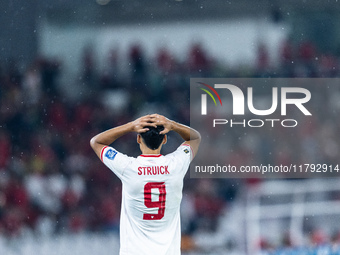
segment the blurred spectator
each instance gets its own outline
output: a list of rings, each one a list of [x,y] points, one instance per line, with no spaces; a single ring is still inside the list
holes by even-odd
[[[50,95],[54,97],[58,95],[57,80],[61,66],[61,65],[57,60],[51,59],[53,60],[42,58],[41,57],[38,61],[41,73],[41,77],[42,87],[43,91]]]
[[[89,44],[88,46],[84,48],[83,55],[82,64],[83,62],[82,76],[81,76],[83,81],[86,86],[93,87],[94,85],[96,73],[95,72],[94,53],[93,49]]]
[[[257,53],[257,70],[260,72],[266,72],[268,71],[269,63],[269,57],[267,49],[264,43],[260,43],[258,46]]]
[[[7,165],[9,162],[11,150],[11,146],[9,137],[7,133],[4,130],[0,130],[0,170],[4,170],[4,169]]]
[[[190,50],[188,58],[188,67],[190,72],[194,74],[202,76],[207,75],[210,69],[210,62],[209,60],[206,52],[203,48],[201,44],[197,43],[193,44]]]
[[[171,72],[174,68],[174,60],[172,56],[168,50],[164,48],[163,48],[159,50],[157,56],[157,60],[158,68],[164,76],[165,75],[170,74]]]
[[[217,191],[217,186],[212,183],[214,183],[212,179],[200,179],[195,192],[196,194],[194,202],[195,208],[195,223],[196,231],[201,230],[210,232],[211,231],[215,231],[217,225],[218,216],[225,204],[219,197]]]
[[[145,86],[146,84],[146,74],[147,76],[146,70],[146,65],[143,52],[141,46],[139,45],[133,45],[130,50],[130,54],[131,72],[132,84],[136,86],[141,88]]]

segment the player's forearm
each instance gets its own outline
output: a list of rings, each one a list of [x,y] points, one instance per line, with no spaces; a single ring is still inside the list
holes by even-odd
[[[172,121],[172,130],[176,132],[186,141],[200,141],[201,139],[200,133],[194,129],[182,124]]]
[[[133,127],[131,122],[108,130],[107,130],[93,137],[90,142],[91,146],[93,147],[97,144],[104,145],[108,145],[112,144],[115,140],[124,135],[130,132],[133,132]]]

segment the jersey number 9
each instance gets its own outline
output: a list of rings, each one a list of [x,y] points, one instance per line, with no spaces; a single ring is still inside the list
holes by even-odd
[[[144,189],[144,203],[147,208],[158,208],[158,213],[156,214],[143,214],[143,219],[146,220],[159,220],[163,218],[164,217],[165,207],[166,195],[166,191],[164,182],[150,182],[145,184]],[[153,189],[158,189],[159,191],[159,197],[158,201],[152,201],[152,194],[151,190]]]

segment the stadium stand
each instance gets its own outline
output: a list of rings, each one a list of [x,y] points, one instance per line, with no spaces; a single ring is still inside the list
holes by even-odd
[[[118,73],[97,73],[90,52],[86,51],[80,76],[77,82],[89,92],[81,95],[79,101],[69,100],[58,88],[59,76],[63,72],[62,63],[52,59],[38,58],[26,70],[20,71],[15,64],[1,66],[0,79],[0,235],[0,254],[31,254],[32,249],[45,255],[45,247],[54,247],[50,240],[59,240],[54,254],[66,254],[74,248],[75,254],[91,254],[91,249],[99,254],[112,254],[109,247],[116,250],[120,205],[120,181],[99,162],[89,147],[89,139],[96,133],[146,113],[157,111],[183,123],[189,124],[189,76],[255,77],[337,77],[339,73],[339,59],[336,55],[320,54],[310,42],[294,46],[287,42],[283,46],[281,64],[273,71],[267,64],[265,48],[260,48],[257,65],[246,70],[240,68],[230,69],[219,66],[218,62],[211,59],[199,45],[194,45],[188,54],[187,62],[182,63],[171,57],[171,52],[160,51],[155,66],[151,66],[143,54],[142,48],[134,47],[130,51],[131,70],[128,80],[120,78]],[[260,254],[282,254],[291,249],[291,254],[298,254],[303,249],[304,254],[340,254],[338,247],[339,241],[339,229],[334,219],[328,222],[325,238],[314,228],[319,225],[314,222],[305,229],[306,216],[315,221],[320,208],[333,208],[322,211],[322,216],[340,211],[337,200],[340,190],[333,182],[315,180],[315,184],[283,180],[277,183],[255,180],[208,179],[194,180],[186,177],[182,211],[183,248],[187,254],[242,254],[256,250]],[[334,91],[319,91],[319,96],[324,98],[328,104],[324,111],[318,111],[314,122],[302,125],[298,137],[288,138],[289,150],[277,148],[275,144],[267,143],[258,151],[283,152],[273,155],[273,164],[288,164],[294,155],[306,159],[315,159],[315,155],[326,162],[337,163],[340,146],[336,141],[339,134],[337,114],[331,109],[338,109],[340,91],[337,87]],[[280,244],[281,236],[263,236],[263,240],[252,239],[262,234],[259,229],[263,221],[269,221],[271,216],[285,224],[289,238]],[[229,159],[235,164],[247,159],[247,144],[239,144]],[[320,192],[316,197],[319,202],[307,201],[310,186],[320,188]],[[128,137],[116,146],[123,152],[131,152],[131,143],[124,142],[132,137]],[[174,149],[178,138],[171,136],[166,153]],[[279,205],[274,197],[285,194],[292,196]],[[297,234],[298,246],[289,240],[292,233]],[[34,237],[40,240],[38,248],[28,241]],[[243,222],[241,216],[249,211],[253,215]],[[265,140],[265,134],[257,134],[256,140]],[[274,201],[273,205],[262,204],[260,196],[268,203]],[[333,253],[322,253],[318,250],[331,249]],[[336,198],[329,204],[325,200],[330,196]],[[250,237],[242,237],[246,228]],[[297,204],[294,208],[287,207],[290,203]],[[249,198],[243,205],[241,198]],[[274,214],[260,213],[268,210]],[[139,155],[136,147],[133,155]],[[14,245],[19,239],[21,246]],[[277,247],[285,247],[281,252]],[[328,122],[319,122],[325,118]]]

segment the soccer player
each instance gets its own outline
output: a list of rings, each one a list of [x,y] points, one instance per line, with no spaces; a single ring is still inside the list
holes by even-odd
[[[191,161],[198,150],[201,138],[199,132],[187,126],[172,121],[161,115],[154,114],[144,116],[126,124],[108,130],[93,137],[90,142],[91,146],[101,161],[118,176],[122,182],[122,200],[120,222],[120,255],[154,255],[180,255],[180,242],[181,238],[180,221],[180,204],[182,197],[183,179]],[[130,132],[137,132],[137,140],[142,154],[136,158],[122,154],[110,146],[115,140]],[[170,131],[177,132],[185,141],[172,153],[165,155],[160,154],[162,146],[167,140],[166,134]]]

